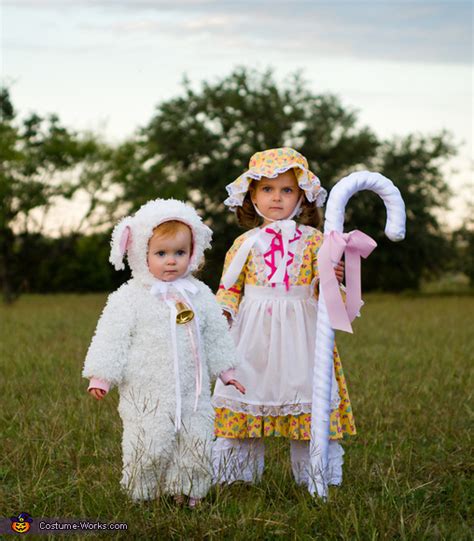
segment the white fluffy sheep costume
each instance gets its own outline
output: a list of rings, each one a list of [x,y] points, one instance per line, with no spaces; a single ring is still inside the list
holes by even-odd
[[[124,218],[115,228],[112,235],[110,260],[117,270],[124,268],[123,257],[126,253],[133,277],[109,296],[86,357],[83,374],[87,378],[98,378],[119,387],[119,411],[123,424],[123,474],[121,484],[135,500],[150,499],[159,494],[184,494],[196,498],[204,497],[212,484],[211,443],[213,435],[213,410],[210,403],[210,378],[235,366],[235,347],[227,327],[227,323],[210,290],[205,284],[190,275],[197,268],[205,250],[210,247],[212,232],[201,220],[193,208],[179,201],[157,199],[142,206],[134,215]],[[192,230],[193,249],[187,273],[175,282],[161,282],[151,274],[147,265],[148,243],[156,226],[171,219],[183,222]],[[176,325],[175,303],[180,300],[191,306],[196,315],[192,321],[183,325]]]

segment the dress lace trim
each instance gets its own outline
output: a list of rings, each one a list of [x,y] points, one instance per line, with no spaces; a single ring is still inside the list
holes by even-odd
[[[292,240],[296,244],[291,245],[291,252],[293,255],[293,260],[287,264],[287,271],[290,285],[294,285],[297,283],[301,266],[303,261],[303,253],[308,240],[313,233],[310,229],[301,224],[297,224],[297,228],[295,236]],[[264,258],[264,255],[257,245],[253,247],[251,251],[252,257],[252,261],[255,267],[256,283],[255,285],[264,286],[268,286],[269,278],[267,271],[267,265]]]
[[[212,404],[214,408],[227,408],[234,412],[248,414],[254,416],[270,416],[274,417],[283,416],[304,414],[311,413],[312,409],[311,403],[301,403],[278,405],[256,405],[217,396],[212,397]],[[340,398],[335,398],[331,401],[330,408],[332,410],[338,409],[340,402]]]

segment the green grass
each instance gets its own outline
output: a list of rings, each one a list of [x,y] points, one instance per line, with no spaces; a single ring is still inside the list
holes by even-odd
[[[474,297],[408,297],[384,295],[367,295],[362,318],[356,321],[354,335],[340,335],[338,340],[357,422],[358,436],[347,444],[344,485],[331,491],[329,504],[312,499],[307,492],[292,482],[286,440],[269,441],[266,470],[262,482],[254,486],[242,484],[212,490],[200,510],[177,509],[168,498],[144,504],[131,503],[119,489],[121,424],[116,409],[116,390],[99,404],[87,396],[81,374],[83,359],[105,297],[100,295],[60,295],[56,296],[24,296],[13,306],[0,308],[1,415],[0,492],[0,516],[7,517],[24,510],[34,517],[77,517],[129,523],[128,534],[104,533],[102,538],[169,539],[350,539],[373,540],[392,539],[471,539],[472,519],[469,515],[472,463],[469,424],[472,420],[472,383],[469,379],[474,353]]]

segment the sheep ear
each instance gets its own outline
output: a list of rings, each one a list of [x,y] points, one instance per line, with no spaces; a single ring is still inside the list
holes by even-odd
[[[131,230],[129,226],[127,225],[124,229],[121,236],[119,245],[122,256],[125,254],[131,243]]]
[[[126,217],[116,225],[113,231],[111,241],[111,250],[109,260],[116,270],[123,270],[125,267],[123,260],[125,254],[129,248],[132,242],[131,223],[131,217]]]

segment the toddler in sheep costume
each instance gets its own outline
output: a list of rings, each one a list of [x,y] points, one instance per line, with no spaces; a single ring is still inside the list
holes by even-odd
[[[117,270],[124,268],[123,258],[126,253],[133,277],[109,296],[86,357],[83,376],[90,379],[89,393],[97,399],[102,399],[112,385],[118,386],[120,397],[118,409],[123,423],[123,472],[121,484],[134,500],[151,499],[160,494],[172,494],[179,504],[188,495],[191,508],[209,491],[212,479],[211,448],[213,429],[213,412],[210,402],[210,378],[217,374],[225,384],[234,385],[241,393],[246,391],[233,376],[236,359],[234,342],[228,332],[227,323],[210,289],[191,275],[203,260],[204,250],[210,247],[212,232],[201,220],[193,208],[179,201],[157,199],[142,206],[134,215],[124,218],[113,230],[110,260]]]

